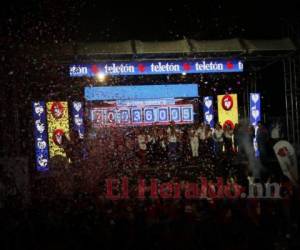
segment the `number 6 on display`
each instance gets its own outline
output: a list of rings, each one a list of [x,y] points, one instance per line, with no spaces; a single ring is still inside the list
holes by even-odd
[[[152,109],[146,109],[144,110],[145,114],[145,122],[154,122],[154,110]]]

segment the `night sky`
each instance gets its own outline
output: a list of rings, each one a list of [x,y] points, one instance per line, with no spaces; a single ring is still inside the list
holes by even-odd
[[[157,40],[180,39],[184,37],[191,37],[197,39],[221,39],[234,37],[255,38],[268,38],[279,37],[283,35],[283,24],[287,22],[292,23],[299,21],[298,9],[293,1],[284,1],[284,3],[275,1],[225,1],[215,0],[205,1],[201,0],[191,4],[179,3],[167,4],[162,1],[142,2],[137,3],[125,1],[121,3],[115,1],[110,4],[100,1],[93,0],[89,1],[51,0],[38,0],[18,1],[7,1],[1,9],[2,29],[2,34],[17,33],[23,36],[27,35],[30,29],[43,26],[44,30],[51,30],[51,35],[57,37],[64,32],[64,34],[60,39],[68,37],[77,40],[113,40],[111,41],[132,39],[151,40]],[[49,41],[52,37],[44,32],[41,36]]]

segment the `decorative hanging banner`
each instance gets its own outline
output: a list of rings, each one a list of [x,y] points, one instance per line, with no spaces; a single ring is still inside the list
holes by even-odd
[[[73,102],[72,104],[73,128],[74,130],[78,132],[79,138],[81,138],[81,140],[84,136],[84,132],[83,115],[83,103],[81,102]]]
[[[211,96],[205,96],[203,99],[203,106],[204,122],[205,124],[209,124],[212,129],[214,126],[214,122],[213,105],[213,97]]]
[[[94,77],[98,74],[105,75],[117,76],[134,75],[150,75],[173,74],[202,73],[222,73],[239,72],[243,72],[243,62],[240,60],[158,60],[152,61],[124,61],[106,62],[95,64],[76,64],[70,65],[69,69],[69,73],[71,77]]]
[[[228,94],[226,95],[219,95],[217,96],[218,100],[218,119],[221,126],[229,125],[232,128],[234,128],[235,124],[238,123],[238,109],[237,94]]]
[[[261,122],[261,105],[260,94],[258,93],[250,93],[250,109],[249,116],[250,124],[252,124],[255,128],[255,136],[253,140],[253,144],[256,158],[257,157],[259,157],[259,152],[257,144],[256,136],[257,132],[257,124],[260,120]]]
[[[47,102],[47,112],[48,128],[49,142],[49,146],[50,158],[59,155],[66,157],[66,155],[64,149],[62,148],[62,144],[64,135],[68,137],[69,135],[69,124],[68,103],[66,102],[61,102],[57,101],[59,102]]]
[[[250,117],[250,123],[254,126],[256,126],[259,121],[261,121],[261,105],[260,94],[258,93],[250,93],[250,113],[249,111]]]
[[[36,161],[36,169],[39,171],[47,171],[49,168],[48,164],[49,158],[48,153],[47,132],[46,127],[47,127],[45,102],[40,101],[38,102],[33,102],[32,104],[33,108],[34,128],[35,151]]]

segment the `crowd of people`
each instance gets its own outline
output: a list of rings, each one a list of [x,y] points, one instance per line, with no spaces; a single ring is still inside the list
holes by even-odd
[[[148,127],[117,128],[113,127],[91,128],[84,141],[77,139],[74,145],[75,149],[70,152],[80,152],[85,155],[88,162],[96,165],[107,166],[111,169],[118,169],[122,171],[125,169],[142,169],[167,168],[180,165],[185,167],[190,166],[203,166],[202,171],[211,169],[209,165],[215,166],[219,162],[223,160],[231,161],[235,159],[248,161],[255,158],[255,150],[260,150],[260,159],[263,163],[273,155],[269,148],[269,133],[263,125],[259,124],[257,130],[251,125],[244,123],[236,124],[234,128],[229,126],[222,126],[217,123],[213,129],[208,125],[201,123],[182,125],[176,125],[173,121],[169,126],[160,126],[156,125]],[[79,155],[73,162],[78,162]],[[85,145],[83,150],[79,145]],[[256,134],[256,143],[253,142]],[[73,158],[72,153],[68,157]],[[214,175],[217,173],[210,173]]]
[[[73,132],[69,138],[63,137],[63,146],[69,160],[54,162],[48,176],[34,180],[31,195],[31,204],[25,208],[16,208],[14,197],[2,207],[1,225],[5,225],[1,233],[4,237],[1,244],[6,249],[83,249],[142,249],[159,249],[163,248],[182,249],[209,249],[213,248],[234,249],[252,249],[257,246],[266,249],[297,249],[300,243],[297,241],[299,220],[298,212],[299,208],[298,189],[292,186],[287,178],[268,173],[266,179],[256,177],[249,167],[249,163],[255,155],[253,141],[255,129],[245,123],[236,124],[234,128],[217,125],[213,129],[203,124],[179,125],[173,123],[169,126],[161,126],[130,128],[111,128],[91,129],[82,140]],[[105,179],[109,177],[122,179],[123,175],[129,177],[129,193],[135,192],[137,178],[156,178],[160,181],[196,181],[203,176],[214,182],[217,176],[223,177],[225,183],[234,181],[247,188],[252,178],[259,182],[278,182],[281,186],[281,199],[186,199],[182,192],[179,199],[154,199],[147,195],[143,201],[131,195],[129,199],[112,201],[105,196]],[[264,147],[268,159],[268,131],[260,123],[256,133],[257,144],[260,150]],[[260,158],[266,165],[267,159]]]
[[[26,211],[26,217],[18,218],[19,214],[14,214],[11,210],[6,218],[1,218],[5,231],[1,232],[2,238],[1,249],[122,249],[209,249],[213,248],[220,249],[251,249],[255,248],[272,249],[298,249],[299,245],[297,228],[299,224],[298,212],[293,200],[286,194],[286,200],[205,200],[189,201],[182,199],[174,201],[162,200],[149,200],[141,201],[137,200],[109,201],[104,198],[84,193],[78,193],[70,198],[59,196],[54,199],[38,199],[33,201],[35,205]]]
[[[272,249],[299,249],[299,203],[297,191],[290,186],[287,179],[282,179],[281,183],[282,187],[281,191],[282,199],[211,199],[189,200],[182,197],[176,200],[154,199],[148,197],[144,200],[135,199],[117,200],[113,201],[105,198],[104,194],[100,192],[86,192],[79,189],[67,194],[61,192],[64,187],[62,182],[66,182],[70,175],[57,180],[57,176],[44,179],[37,180],[32,193],[32,204],[25,209],[15,208],[13,203],[8,207],[1,209],[1,249],[8,249],[139,249],[212,249],[251,249],[255,248]],[[192,174],[188,176],[178,176],[182,178],[194,178],[195,170],[189,170]]]

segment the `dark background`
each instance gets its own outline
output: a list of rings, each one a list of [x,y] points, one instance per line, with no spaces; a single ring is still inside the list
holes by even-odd
[[[114,1],[109,4],[104,1],[91,0],[87,1],[53,0],[33,0],[17,1],[13,0],[4,2],[1,9],[2,35],[15,35],[25,36],[36,31],[35,35],[39,35],[42,39],[49,40],[55,38],[59,40],[67,37],[79,40],[126,40],[130,39],[153,40],[180,39],[185,36],[200,39],[218,39],[234,37],[255,38],[274,38],[283,36],[283,23],[294,23],[299,21],[299,13],[296,1],[237,1],[203,0],[192,3],[165,3],[161,1],[142,2]],[[57,35],[64,33],[62,37]],[[25,39],[32,39],[31,36]]]

